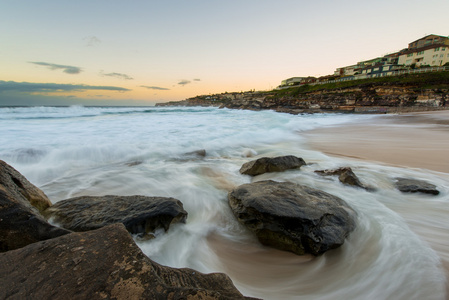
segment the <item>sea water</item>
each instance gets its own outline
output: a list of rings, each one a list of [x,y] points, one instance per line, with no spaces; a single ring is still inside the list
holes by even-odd
[[[181,200],[188,215],[186,224],[176,224],[167,232],[157,232],[156,239],[136,242],[145,254],[158,263],[173,267],[189,267],[204,273],[225,272],[244,295],[268,299],[446,299],[446,270],[449,262],[449,182],[447,174],[421,169],[400,168],[327,156],[307,147],[302,133],[315,128],[355,122],[368,118],[382,118],[378,116],[334,114],[293,115],[264,111],[259,112],[211,108],[145,107],[74,107],[42,107],[0,108],[0,158],[14,167],[46,193],[53,203],[72,197],[86,195],[137,195],[174,197]],[[262,246],[252,234],[237,222],[227,203],[227,193],[237,185],[267,179],[299,183],[320,189],[340,197],[358,212],[357,228],[347,239],[343,246],[318,257],[300,256]],[[259,156],[297,155],[309,164],[298,170],[260,175],[253,179],[238,172],[242,164]],[[393,186],[394,177],[409,177],[423,179],[437,185],[441,193],[437,196],[399,193]],[[344,186],[335,178],[317,176],[313,171],[350,166],[364,183],[378,188],[375,192]],[[206,150],[206,157],[190,152]]]

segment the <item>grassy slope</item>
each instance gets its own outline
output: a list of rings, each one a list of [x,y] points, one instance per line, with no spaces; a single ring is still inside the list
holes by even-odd
[[[374,85],[403,85],[412,86],[421,89],[449,89],[449,72],[444,71],[442,72],[410,74],[406,74],[398,76],[365,79],[342,82],[324,84],[320,85],[305,85],[297,87],[293,87],[288,89],[270,91],[269,93],[274,95],[274,97],[280,97],[289,96],[294,97],[299,95],[322,90],[331,90]]]

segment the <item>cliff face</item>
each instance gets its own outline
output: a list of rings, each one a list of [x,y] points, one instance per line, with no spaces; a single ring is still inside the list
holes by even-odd
[[[354,87],[329,90],[322,90],[294,95],[275,92],[255,92],[219,94],[210,96],[206,99],[202,97],[197,97],[178,102],[169,103],[164,105],[203,106],[219,106],[223,108],[259,110],[268,109],[282,112],[297,113],[332,112],[350,112],[381,113],[406,111],[444,109],[449,107],[449,89],[422,89],[414,85],[400,85],[384,84],[365,84]]]

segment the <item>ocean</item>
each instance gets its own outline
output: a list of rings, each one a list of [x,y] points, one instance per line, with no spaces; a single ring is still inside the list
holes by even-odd
[[[53,203],[72,197],[86,195],[140,195],[174,197],[181,201],[189,215],[186,224],[176,224],[167,232],[157,232],[155,239],[136,242],[145,254],[158,263],[176,268],[189,267],[204,273],[223,272],[229,275],[243,295],[270,299],[446,299],[446,283],[444,266],[449,260],[449,251],[443,242],[449,239],[449,182],[446,174],[422,169],[401,168],[342,158],[331,157],[309,148],[303,134],[312,129],[348,123],[354,124],[367,118],[381,118],[374,115],[328,114],[294,115],[265,111],[251,111],[196,107],[6,107],[0,108],[0,159],[6,161],[46,193]],[[342,247],[318,257],[296,255],[262,246],[251,233],[239,224],[232,214],[227,202],[227,194],[233,187],[256,180],[266,179],[299,183],[323,190],[343,199],[358,212],[357,227]],[[309,164],[298,170],[260,175],[253,179],[238,172],[242,164],[259,157],[293,155],[303,158]],[[363,183],[378,188],[375,192],[344,186],[335,178],[318,176],[313,171],[343,167],[351,166]],[[402,194],[392,186],[394,177],[408,177],[426,180],[438,186],[441,195]],[[206,150],[206,157],[191,152]]]

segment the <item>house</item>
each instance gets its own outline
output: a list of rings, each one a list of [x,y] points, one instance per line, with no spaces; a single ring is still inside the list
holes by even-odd
[[[297,85],[301,83],[303,83],[301,82],[307,78],[305,77],[294,77],[286,79],[281,82],[281,86],[288,86]]]
[[[429,35],[424,37],[409,44],[409,47],[403,51],[401,53],[398,60],[398,64],[408,66],[414,65],[418,67],[423,66],[440,66],[444,65],[449,62],[449,37],[447,37],[436,35]]]
[[[449,62],[449,45],[441,45],[435,44],[433,45],[425,46],[420,48],[407,50],[402,53],[399,57],[398,64],[408,66],[415,65],[416,67],[425,66],[442,66]]]
[[[408,50],[412,50],[421,48],[433,45],[444,45],[449,46],[449,37],[431,34],[424,37],[408,44]]]

